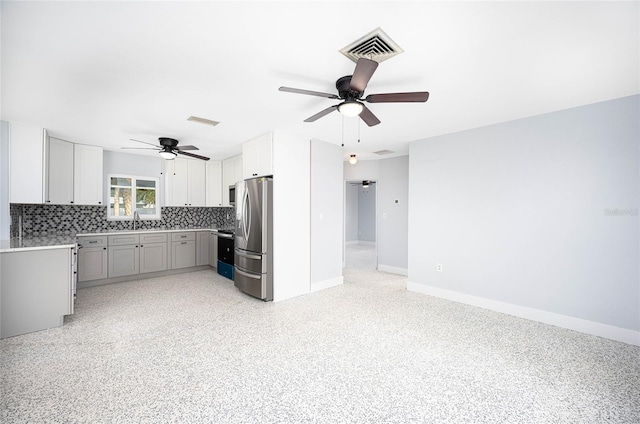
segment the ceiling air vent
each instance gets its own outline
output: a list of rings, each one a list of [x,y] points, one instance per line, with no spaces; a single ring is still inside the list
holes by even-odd
[[[393,153],[394,153],[394,151],[388,150],[384,149],[386,150],[381,150],[373,152],[374,153],[378,155],[387,155]]]
[[[377,28],[356,41],[340,50],[340,52],[354,62],[361,58],[373,60],[379,63],[405,51],[397,45],[381,28]]]
[[[219,124],[219,122],[195,116],[191,116],[186,120],[199,123],[206,125],[215,126]]]

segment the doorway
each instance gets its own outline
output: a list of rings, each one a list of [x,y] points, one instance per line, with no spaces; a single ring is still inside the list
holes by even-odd
[[[376,216],[377,198],[376,181],[370,180],[363,181],[345,181],[345,210],[344,267],[351,269],[360,269],[377,270],[377,223]]]

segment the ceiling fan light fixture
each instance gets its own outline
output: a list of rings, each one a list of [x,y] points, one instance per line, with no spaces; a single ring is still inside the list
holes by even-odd
[[[360,115],[364,108],[363,104],[356,101],[346,101],[338,105],[338,111],[345,116],[350,117],[354,117]]]
[[[356,164],[358,159],[357,160],[356,154],[351,154],[349,159],[349,163],[352,165],[354,165]]]
[[[173,160],[178,155],[172,151],[168,150],[161,150],[159,153],[162,158],[168,160]]]

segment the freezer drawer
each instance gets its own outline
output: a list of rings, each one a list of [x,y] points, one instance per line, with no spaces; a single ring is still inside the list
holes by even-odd
[[[237,267],[235,268],[234,283],[235,286],[245,293],[263,300],[273,300],[273,292],[272,287],[269,283],[268,274],[256,274],[244,271]]]
[[[240,249],[236,248],[234,256],[234,264],[240,268],[247,271],[254,273],[267,273],[267,254],[261,254],[250,252],[244,251]]]

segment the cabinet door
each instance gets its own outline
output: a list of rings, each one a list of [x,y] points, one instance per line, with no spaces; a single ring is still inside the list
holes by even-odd
[[[140,245],[140,273],[154,272],[167,270],[167,242],[163,243],[149,243]]]
[[[46,140],[46,178],[45,203],[58,204],[74,204],[74,182],[73,178],[74,168],[74,147],[73,143],[51,137]]]
[[[74,203],[82,205],[102,205],[103,181],[103,150],[102,147],[74,144]]]
[[[77,270],[77,276],[78,282],[91,281],[91,280],[106,279],[108,275],[107,264],[107,247],[98,246],[100,247],[82,247],[78,249]]]
[[[44,187],[44,163],[43,159],[44,139],[46,139],[46,129],[10,123],[10,145],[9,164],[10,186],[9,199],[10,203],[43,203]]]
[[[235,184],[239,181],[243,181],[244,180],[243,171],[243,160],[242,155],[240,155],[234,158],[234,178],[231,184]]]
[[[189,206],[197,206],[204,207],[206,204],[206,162],[199,160],[188,160],[188,183],[189,195],[188,202]]]
[[[242,157],[243,175],[244,179],[253,178],[260,176],[273,175],[272,166],[272,134],[269,133],[247,142],[243,144],[243,153]]]
[[[138,274],[140,269],[139,266],[139,249],[138,245],[125,245],[121,246],[108,246],[108,277],[110,278],[122,276]]]
[[[215,268],[217,268],[217,264],[218,248],[217,246],[218,242],[218,238],[217,233],[213,232],[210,233],[209,244],[209,265]]]
[[[206,164],[206,206],[213,207],[222,206],[222,163],[219,161],[208,161]]]
[[[168,206],[188,206],[188,163],[186,159],[177,159],[172,160],[166,178],[167,176],[169,182],[168,187],[169,187]]]
[[[209,265],[210,257],[209,259],[210,241],[210,236],[208,231],[201,231],[196,233],[196,239],[197,243],[196,252],[196,266]]]
[[[172,269],[176,269],[190,267],[194,267],[196,262],[196,241],[182,241],[180,242],[172,242],[171,267]]]
[[[230,206],[229,201],[229,187],[231,184],[235,184],[235,160],[233,158],[223,161],[222,168],[223,177],[222,178],[222,190],[223,206]]]

